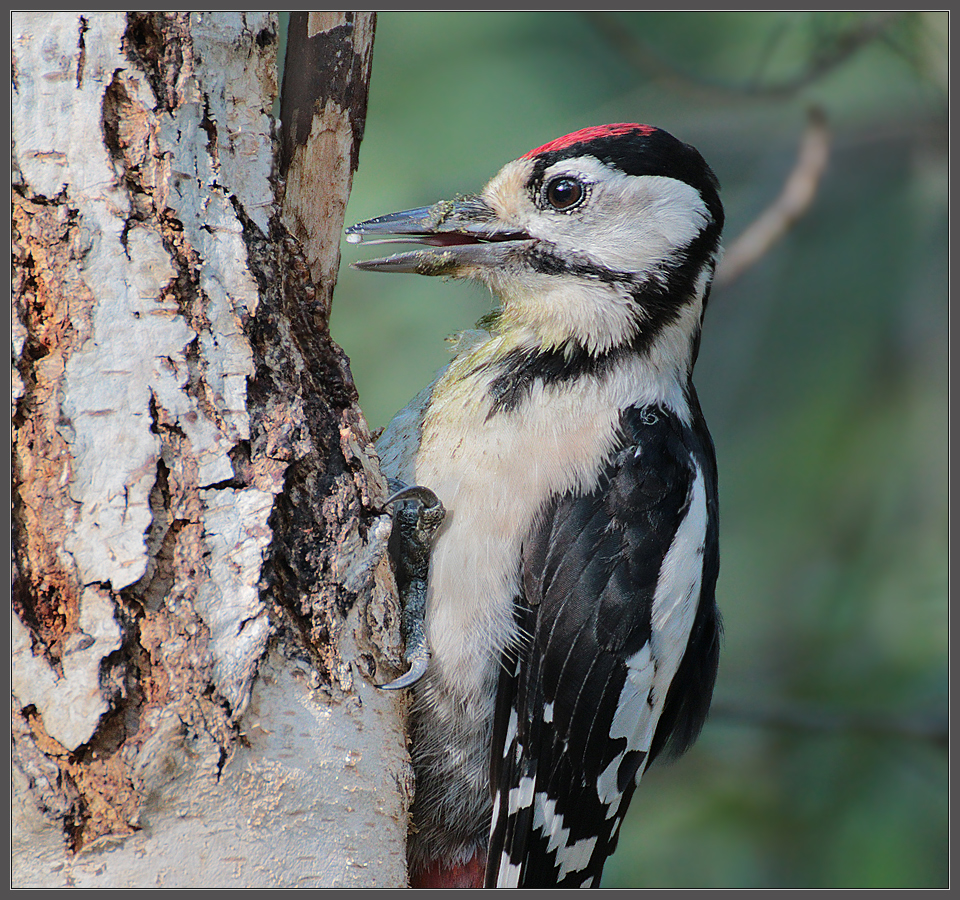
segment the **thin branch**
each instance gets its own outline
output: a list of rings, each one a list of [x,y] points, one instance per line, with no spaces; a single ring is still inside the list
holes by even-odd
[[[837,37],[835,41],[814,56],[808,67],[794,76],[774,84],[754,84],[733,85],[715,81],[683,71],[662,57],[647,44],[625,28],[621,18],[607,11],[584,11],[583,14],[629,64],[680,92],[704,94],[714,97],[761,99],[784,99],[794,95],[807,86],[824,77],[848,60],[861,48],[884,34],[891,24],[906,13],[902,11],[885,11],[860,19],[855,27]]]
[[[711,719],[754,727],[822,733],[904,738],[927,741],[939,747],[949,747],[949,724],[946,718],[934,715],[923,717],[872,716],[854,713],[838,713],[827,711],[785,707],[742,706],[730,703],[715,702],[711,711]]]
[[[778,197],[727,249],[716,274],[715,285],[729,285],[761,259],[805,213],[814,199],[829,158],[830,148],[830,135],[825,116],[819,108],[812,108],[809,113],[807,126],[800,143],[797,160]]]

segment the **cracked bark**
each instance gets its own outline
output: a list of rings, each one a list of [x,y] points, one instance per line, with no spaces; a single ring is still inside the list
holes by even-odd
[[[339,74],[319,110],[323,135],[282,190],[269,113],[276,91],[276,16],[268,13],[16,13],[13,18],[13,673],[14,885],[19,887],[402,886],[410,779],[398,702],[370,685],[390,677],[401,658],[395,592],[383,552],[389,524],[380,507],[385,488],[345,359],[326,331],[343,213],[362,127],[373,17],[362,13],[324,24],[325,42],[341,42],[340,57],[367,61]],[[319,177],[329,200],[309,235],[296,222],[304,193]]]

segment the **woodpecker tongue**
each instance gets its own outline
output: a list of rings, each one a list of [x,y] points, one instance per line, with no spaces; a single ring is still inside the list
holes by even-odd
[[[360,244],[411,243],[427,245],[435,249],[411,251],[390,256],[353,263],[354,268],[371,271],[411,273],[426,275],[467,275],[476,268],[500,264],[520,245],[527,246],[532,239],[526,233],[505,229],[493,210],[480,197],[469,197],[456,201],[442,201],[430,206],[384,215],[346,228],[346,242]]]

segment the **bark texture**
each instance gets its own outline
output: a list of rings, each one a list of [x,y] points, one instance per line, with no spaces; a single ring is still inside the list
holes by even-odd
[[[14,885],[110,887],[400,886],[405,883],[404,844],[410,779],[397,700],[369,683],[388,679],[400,657],[395,591],[384,550],[390,522],[380,507],[385,488],[344,356],[326,330],[336,262],[313,268],[283,224],[271,109],[276,93],[277,16],[269,13],[13,13],[13,685]],[[357,129],[349,114],[333,116],[327,159],[310,169],[345,204],[356,155]],[[336,261],[343,209],[334,203],[312,224],[317,253]],[[344,82],[365,97],[369,66],[355,70]]]
[[[315,227],[316,221],[343,220],[352,176],[358,165],[358,154],[366,120],[367,90],[372,62],[375,13],[313,11],[291,13],[287,55],[291,64],[285,67],[281,109],[281,166],[287,181],[283,215],[285,224],[302,244],[314,279],[321,285],[333,285],[340,262],[339,241],[325,241]],[[329,314],[331,298],[329,290],[322,299]],[[336,189],[345,183],[348,190]],[[335,160],[332,170],[329,161]]]

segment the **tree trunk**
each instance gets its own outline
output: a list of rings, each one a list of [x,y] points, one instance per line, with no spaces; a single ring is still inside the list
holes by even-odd
[[[329,141],[291,176],[287,200],[300,210],[305,185],[321,182],[332,201],[313,222],[306,254],[282,224],[298,217],[282,210],[270,111],[276,95],[277,15],[266,13],[135,13],[16,12],[13,16],[13,886],[18,887],[395,887],[405,885],[404,847],[410,783],[399,701],[371,686],[394,675],[401,653],[395,590],[384,552],[390,521],[381,508],[385,488],[345,359],[326,329],[343,216],[362,128],[373,26],[370,14],[343,14],[325,34],[352,67],[324,96]]]

